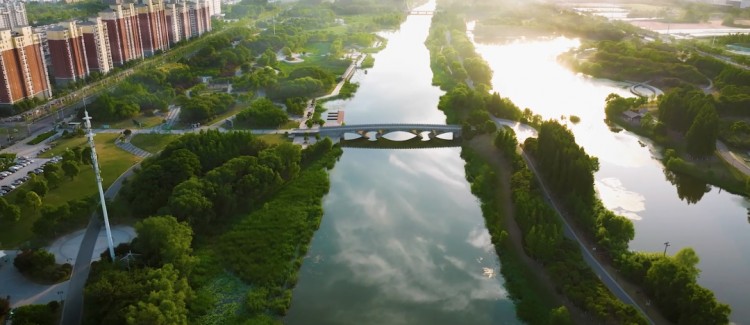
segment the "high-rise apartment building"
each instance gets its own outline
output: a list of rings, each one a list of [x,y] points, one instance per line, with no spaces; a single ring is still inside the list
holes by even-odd
[[[141,34],[142,47],[145,56],[152,56],[157,51],[162,50],[167,50],[169,47],[168,27],[163,2],[159,1],[155,2],[151,0],[143,0],[141,4],[136,5],[139,26]]]
[[[34,97],[48,98],[52,96],[47,70],[43,58],[39,35],[32,32],[31,27],[20,27],[12,30],[0,30],[0,104],[13,104],[24,99]]]
[[[141,33],[140,27],[138,23],[138,15],[133,4],[121,4],[117,5],[111,5],[109,9],[101,12],[99,15],[102,21],[106,26],[113,63],[116,65],[122,65],[126,62],[144,57],[142,46]]]
[[[108,73],[113,67],[112,56],[110,50],[110,46],[106,26],[99,17],[93,17],[88,21],[79,24],[81,32],[83,36],[83,41],[87,60],[90,72],[96,71],[103,74]]]
[[[217,16],[221,15],[221,0],[208,0],[209,4],[209,15],[212,16]]]
[[[88,59],[85,52],[85,45],[83,36],[75,21],[65,22],[47,30],[47,40],[50,53],[52,74],[58,84],[64,84],[85,78],[89,73],[89,68]]]
[[[29,25],[28,21],[24,2],[16,1],[11,1],[7,2],[0,2],[0,29],[9,29]]]
[[[196,37],[202,35],[202,34],[211,30],[211,16],[209,10],[209,5],[208,0],[188,0],[188,7],[191,31],[191,37]]]

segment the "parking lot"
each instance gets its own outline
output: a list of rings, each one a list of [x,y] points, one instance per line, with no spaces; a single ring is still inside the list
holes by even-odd
[[[0,195],[1,196],[9,194],[8,188],[12,190],[22,185],[26,181],[19,181],[27,176],[36,169],[41,168],[49,161],[54,159],[36,158],[32,158],[28,160],[17,159],[17,162],[26,161],[28,162],[26,163],[17,164],[16,166],[23,166],[13,173],[9,170],[0,171]]]

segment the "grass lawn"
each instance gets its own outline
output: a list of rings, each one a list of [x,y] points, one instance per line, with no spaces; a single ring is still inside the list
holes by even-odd
[[[317,67],[325,71],[327,71],[337,76],[342,75],[351,63],[351,61],[347,59],[334,59],[327,56],[315,55],[303,57],[304,61],[303,62],[295,63],[279,62],[279,68],[285,75],[289,75],[295,69],[306,67]]]
[[[261,135],[256,135],[257,138],[269,144],[270,145],[274,145],[289,142],[289,140],[286,135],[280,134],[265,134]]]
[[[103,128],[104,125],[109,125],[109,128],[116,129],[134,129],[149,128],[157,126],[161,124],[166,116],[147,116],[142,114],[136,117],[126,119],[116,122],[97,122],[92,118],[92,128]],[[132,120],[135,120],[141,123],[140,127],[135,124]]]
[[[95,138],[99,163],[103,180],[103,185],[105,189],[110,185],[125,171],[141,159],[115,146],[114,142],[118,134],[100,134]],[[71,200],[86,198],[97,194],[97,189],[93,169],[89,166],[83,165],[79,175],[72,180],[67,179],[57,188],[51,189],[43,199],[43,204],[54,206],[60,205]],[[33,238],[32,228],[33,224],[40,216],[39,211],[31,211],[27,209],[22,209],[21,221],[12,225],[0,225],[0,248],[13,248]],[[5,197],[10,202],[15,202],[15,195],[19,191],[15,191]],[[67,139],[85,143],[85,138]]]
[[[68,149],[87,145],[87,138],[83,136],[79,137],[69,138],[61,138],[51,143],[52,149],[44,153],[39,155],[39,157],[48,158],[60,155]],[[100,142],[97,138],[102,135],[98,135],[94,137],[97,144]],[[112,134],[112,136],[117,136],[116,134]]]
[[[130,142],[135,146],[151,153],[156,153],[160,151],[164,148],[171,142],[179,137],[179,135],[173,134],[137,134],[132,137]]]

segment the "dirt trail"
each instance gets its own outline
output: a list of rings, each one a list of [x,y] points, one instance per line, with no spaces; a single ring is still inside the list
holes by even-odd
[[[493,145],[491,137],[487,135],[475,136],[468,145],[483,158],[492,167],[494,171],[501,171],[496,173],[495,184],[501,189],[498,193],[498,202],[502,203],[504,228],[508,234],[513,249],[517,252],[521,259],[532,272],[534,280],[541,284],[548,292],[552,293],[558,303],[566,306],[575,324],[591,324],[596,323],[563,295],[557,292],[554,284],[547,274],[543,266],[539,263],[527,255],[523,246],[523,236],[519,227],[514,218],[514,211],[511,199],[510,179],[511,175],[511,167],[509,163]]]

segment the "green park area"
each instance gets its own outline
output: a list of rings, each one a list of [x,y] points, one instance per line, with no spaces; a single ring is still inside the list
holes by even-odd
[[[52,239],[36,235],[33,230],[35,222],[40,219],[46,206],[53,207],[58,207],[72,201],[87,200],[97,195],[97,189],[93,169],[89,164],[77,163],[78,173],[72,177],[60,175],[58,183],[54,186],[46,185],[48,190],[41,197],[41,205],[37,207],[31,207],[21,204],[20,209],[21,215],[17,222],[0,221],[3,225],[0,228],[1,248],[14,248],[23,243],[33,242],[37,239]],[[105,189],[110,185],[124,172],[133,165],[139,162],[141,159],[119,148],[115,144],[116,134],[98,134],[96,138],[96,146],[103,183]],[[52,155],[64,155],[66,150],[76,148],[83,148],[86,144],[85,138],[59,139],[60,144],[52,150]],[[34,181],[30,181],[3,198],[9,203],[23,202],[21,195],[30,191],[34,191]],[[45,178],[44,173],[36,176],[41,183],[42,179],[48,185],[50,180]],[[82,221],[87,220],[88,213],[82,216],[75,216]],[[71,227],[82,226],[86,223],[76,223],[67,226]],[[87,212],[93,211],[90,208]]]

